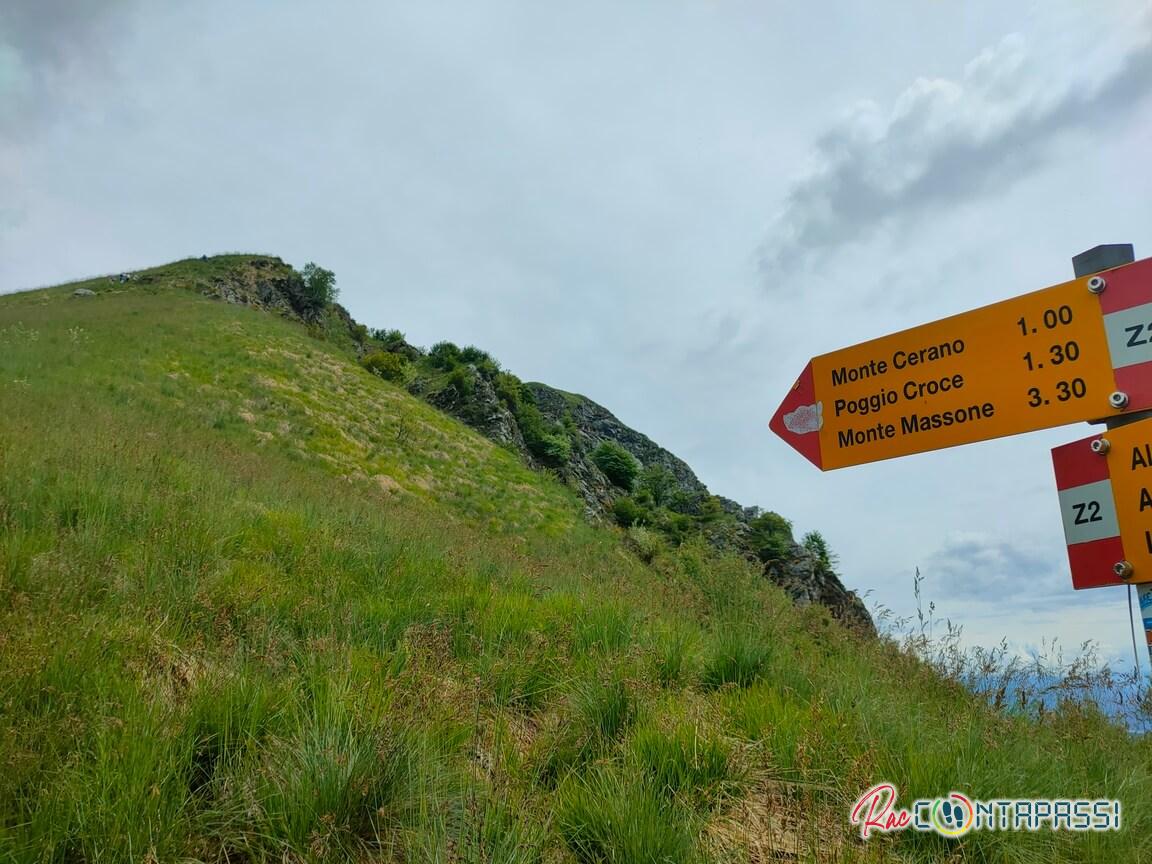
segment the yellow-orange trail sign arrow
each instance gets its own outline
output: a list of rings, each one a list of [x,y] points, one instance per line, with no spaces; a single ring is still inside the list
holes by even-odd
[[[817,357],[811,360],[769,423],[772,430],[821,469],[833,469],[1152,408],[1152,258],[1057,285]]]

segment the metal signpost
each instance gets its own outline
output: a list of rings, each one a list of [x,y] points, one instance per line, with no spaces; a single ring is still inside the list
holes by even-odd
[[[1107,424],[1106,432],[1053,449],[1052,454],[1074,589],[1136,583],[1149,652],[1152,658],[1152,259],[1135,262],[1131,244],[1098,246],[1073,258],[1076,279],[811,359],[768,425],[783,440],[824,471],[1081,421]]]

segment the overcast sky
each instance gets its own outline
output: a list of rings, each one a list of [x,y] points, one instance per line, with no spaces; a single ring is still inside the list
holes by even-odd
[[[976,643],[1098,640],[1107,655],[1132,657],[1123,589],[1071,591],[1048,450],[1091,433],[1082,425],[822,474],[768,431],[767,421],[810,356],[1071,278],[1071,256],[1101,242],[1133,242],[1139,258],[1152,255],[1152,7],[1148,0],[918,3],[866,0],[824,4],[753,2],[304,2],[6,0],[0,8],[0,293],[226,250],[262,252],[334,269],[345,306],[368,325],[401,328],[419,345],[446,339],[483,346],[519,376],[588,395],[689,462],[713,491],[791,517],[799,533],[817,527],[840,555],[845,582],[902,615],[912,612],[912,573],[920,567],[926,595]]]

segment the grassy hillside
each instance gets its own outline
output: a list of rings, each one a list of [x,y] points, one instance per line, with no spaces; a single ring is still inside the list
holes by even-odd
[[[149,861],[646,862],[759,861],[1152,861],[1152,745],[1075,706],[1033,720],[995,711],[884,641],[854,637],[817,606],[799,610],[742,558],[717,556],[702,545],[633,549],[614,531],[590,527],[573,493],[461,424],[360,368],[343,348],[269,314],[209,300],[185,289],[200,271],[196,261],[157,269],[147,285],[90,284],[100,296],[72,297],[73,285],[0,299],[0,861]],[[979,798],[1046,796],[1121,797],[1125,829],[1114,834],[988,833],[953,841],[909,831],[860,843],[847,825],[847,809],[863,789],[884,779],[900,785],[903,801],[959,789]]]

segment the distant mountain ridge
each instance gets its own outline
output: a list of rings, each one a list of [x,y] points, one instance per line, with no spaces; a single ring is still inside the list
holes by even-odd
[[[315,334],[351,349],[367,368],[406,387],[411,392],[519,455],[534,468],[553,471],[582,497],[589,519],[614,521],[642,532],[654,532],[675,542],[697,532],[714,547],[761,560],[767,577],[785,589],[797,604],[821,603],[846,625],[874,635],[876,628],[862,600],[843,585],[823,542],[797,544],[784,518],[710,493],[686,462],[618,419],[609,410],[590,399],[535,382],[522,382],[480,349],[440,343],[427,350],[409,344],[400,331],[371,329],[357,322],[340,303],[315,306],[304,289],[301,275],[277,257],[253,256],[203,257],[196,275],[182,287],[232,303],[257,308],[299,321]],[[624,489],[614,483],[596,462],[596,450],[607,442],[620,446],[634,459],[641,474],[634,489]],[[136,284],[147,287],[152,277],[146,271],[129,275]]]

